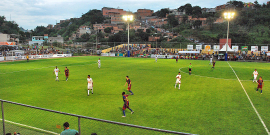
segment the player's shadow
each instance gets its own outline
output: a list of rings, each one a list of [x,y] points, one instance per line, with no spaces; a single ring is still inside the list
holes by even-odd
[[[118,110],[123,111],[123,108],[121,107],[118,108],[120,109]]]

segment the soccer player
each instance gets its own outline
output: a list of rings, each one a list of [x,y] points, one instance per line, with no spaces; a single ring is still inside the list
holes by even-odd
[[[189,69],[189,75],[191,75],[192,67],[191,63],[190,62]]]
[[[131,79],[130,81],[129,76],[126,76],[126,82],[124,86],[126,86],[127,83],[128,85],[127,91],[128,90],[133,96],[134,94],[131,90]]]
[[[155,61],[156,63],[158,58],[156,54]]]
[[[178,63],[178,56],[176,56],[176,63]]]
[[[212,63],[212,59],[214,58],[210,57],[210,61],[209,65],[213,64]]]
[[[258,93],[258,89],[261,89],[261,95],[262,93],[262,88],[264,85],[264,81],[263,83],[262,77],[260,77],[257,82],[258,84],[257,90],[256,90]]]
[[[101,62],[99,57],[98,64],[98,68],[102,67],[101,66]]]
[[[213,67],[210,69],[215,69],[215,62],[216,64],[215,60],[213,63]]]
[[[27,61],[28,63],[29,61],[29,57],[28,53],[26,57]]]
[[[176,80],[175,87],[176,89],[176,85],[179,84],[179,88],[177,89],[180,89],[181,81],[181,76],[180,71],[176,77],[177,79]]]
[[[65,70],[66,82],[68,80],[69,74],[69,69],[66,67],[65,66]]]
[[[89,74],[87,79],[88,85],[88,97],[89,95],[89,91],[91,88],[92,95],[93,93],[93,82],[92,77],[91,79]]]
[[[125,92],[122,92],[123,99],[124,103],[123,108],[123,116],[121,117],[127,117],[125,115],[125,111],[127,107],[131,112],[132,115],[134,112],[130,107],[129,109],[129,101],[127,97],[130,95],[126,95]]]
[[[57,67],[56,65],[56,68],[55,68],[53,73],[56,75],[56,79],[54,80],[59,81],[58,76],[58,72],[60,72],[60,71]]]
[[[257,83],[257,75],[259,75],[256,69],[255,70],[253,73],[253,77],[254,76],[253,82],[256,81]]]

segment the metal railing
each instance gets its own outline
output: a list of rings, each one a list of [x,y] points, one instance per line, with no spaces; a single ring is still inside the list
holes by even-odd
[[[66,116],[70,116],[72,117],[67,119],[76,118],[77,118],[78,126],[78,131],[80,135],[87,134],[89,134],[89,131],[84,131],[81,129],[88,130],[88,124],[85,124],[90,122],[85,121],[86,120],[91,120],[90,124],[94,128],[96,124],[97,125],[102,125],[97,127],[99,129],[92,129],[100,132],[100,128],[104,130],[107,130],[105,134],[114,134],[114,132],[118,133],[116,134],[122,134],[119,132],[123,132],[123,134],[159,134],[173,134],[190,135],[190,133],[186,133],[155,128],[147,127],[136,125],[118,122],[107,120],[90,117],[79,115],[52,110],[38,107],[19,103],[14,102],[0,99],[1,103],[3,132],[4,135],[6,134],[6,124],[10,122],[13,126],[24,127],[30,130],[34,130],[38,132],[36,134],[40,132],[48,134],[59,134],[61,128],[54,130],[56,129],[50,128],[54,126],[48,125],[52,123],[54,117],[52,115],[57,114],[63,115]],[[45,120],[41,122],[43,126],[39,126],[39,124],[35,124],[30,121],[37,121],[39,120],[35,119],[35,115],[39,118],[43,118],[39,116],[52,116],[52,117],[48,118],[50,122],[47,122],[47,121],[46,117]],[[28,117],[21,120],[18,120],[20,122],[13,122],[17,119],[15,118],[19,119],[22,117]],[[49,112],[51,113],[47,115],[43,115],[42,112]],[[70,123],[74,124],[76,119],[72,119]],[[6,119],[6,115],[9,115],[8,116],[12,121]],[[25,124],[20,123],[25,121],[29,121],[31,122],[29,123],[25,122]],[[58,124],[58,125],[55,126],[60,126],[59,121],[56,120]],[[134,130],[135,129],[130,130],[129,128],[137,128]],[[7,108],[3,109],[5,104]],[[17,109],[13,106],[11,105],[16,105]],[[54,118],[59,120],[59,117]],[[111,124],[107,127],[106,124]],[[28,109],[35,109],[33,110],[26,110]],[[25,107],[23,108],[19,108],[17,107]],[[43,125],[47,125],[48,126],[46,127]],[[16,112],[16,110],[21,110]],[[38,110],[40,112],[35,112]],[[118,129],[119,131],[114,131]],[[16,116],[16,115],[20,115],[21,116]],[[116,126],[120,126],[121,127],[116,127]],[[83,119],[83,123],[82,125],[82,121]],[[43,124],[45,123],[49,123],[47,124]],[[3,103],[8,103],[6,104]],[[67,120],[66,118],[65,121]],[[95,122],[94,124],[92,123]],[[100,123],[97,122],[102,122]]]

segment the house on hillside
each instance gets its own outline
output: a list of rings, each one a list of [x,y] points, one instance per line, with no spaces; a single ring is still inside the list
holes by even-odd
[[[48,34],[44,34],[44,36],[32,36],[32,41],[29,41],[29,45],[35,45],[42,46],[44,42],[50,43],[57,42],[64,43],[64,40],[62,36],[61,38],[61,35],[56,36],[58,37],[48,37]]]

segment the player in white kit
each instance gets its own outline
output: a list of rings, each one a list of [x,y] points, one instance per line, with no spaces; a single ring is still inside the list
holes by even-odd
[[[87,79],[88,85],[88,97],[89,95],[89,91],[91,88],[92,95],[93,93],[93,82],[92,77],[91,79],[89,74]]]
[[[254,78],[253,81],[254,83],[254,81],[257,82],[257,76],[259,75],[256,69],[255,70],[253,73]]]
[[[155,61],[156,63],[158,58],[156,54]]]
[[[57,65],[56,68],[55,68],[53,73],[56,75],[56,79],[54,80],[59,81],[58,77],[58,73],[61,71],[57,68]]]
[[[213,64],[212,63],[212,59],[214,58],[210,57],[210,61],[209,65]]]
[[[176,85],[179,84],[179,90],[180,88],[181,82],[181,78],[180,71],[176,77],[177,79],[176,80],[175,87],[176,89]]]
[[[98,64],[98,68],[102,67],[101,66],[101,62],[99,57]]]

